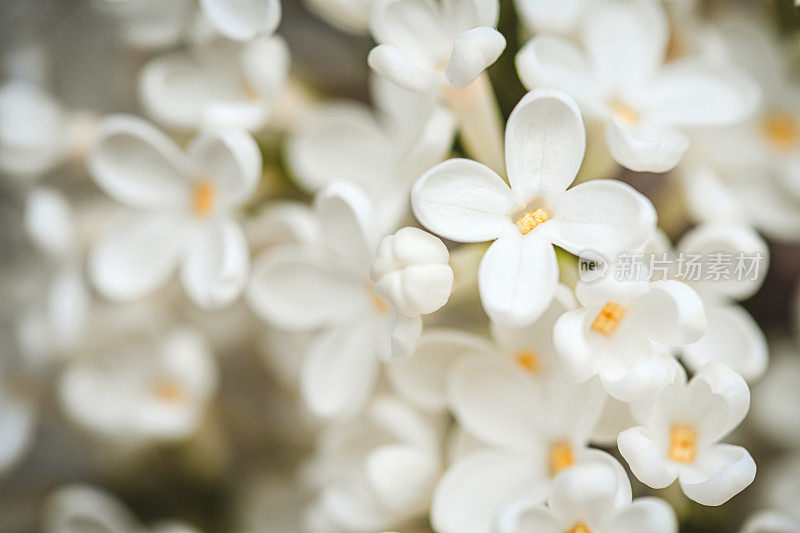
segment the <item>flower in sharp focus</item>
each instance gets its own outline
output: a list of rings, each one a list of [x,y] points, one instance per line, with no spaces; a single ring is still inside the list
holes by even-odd
[[[465,88],[499,57],[506,45],[505,39],[495,28],[499,12],[498,0],[373,0],[370,17],[370,29],[378,45],[370,52],[368,60],[370,67],[400,86],[416,92],[431,92],[447,86],[457,89]]]
[[[549,306],[558,285],[559,270],[553,243],[576,255],[590,248],[605,254],[641,244],[651,232],[656,220],[655,210],[648,200],[629,186],[614,180],[595,180],[567,189],[579,170],[585,150],[585,134],[581,116],[573,100],[561,91],[546,88],[529,93],[512,112],[506,128],[506,157],[510,186],[491,169],[472,160],[451,159],[433,168],[419,179],[412,190],[412,205],[417,219],[431,231],[449,239],[461,242],[494,241],[485,254],[479,268],[479,290],[483,306],[492,321],[519,326],[532,322]]]
[[[682,490],[687,497],[703,505],[721,505],[747,487],[755,479],[756,465],[748,451],[742,447],[718,442],[739,425],[747,413],[750,401],[750,392],[744,379],[722,363],[713,363],[706,366],[687,383],[685,374],[680,371],[675,381],[653,397],[631,404],[633,415],[641,425],[623,431],[618,438],[619,450],[638,479],[652,488],[665,488],[678,479]]]
[[[749,118],[759,103],[760,91],[748,76],[734,67],[689,57],[662,65],[668,38],[668,23],[660,3],[650,0],[606,0],[585,17],[581,34],[585,53],[567,39],[547,35],[535,37],[517,55],[517,67],[520,77],[529,89],[542,86],[554,86],[567,91],[576,99],[587,115],[604,121],[608,147],[618,163],[634,171],[664,172],[676,166],[689,146],[689,140],[682,128],[727,125]]]
[[[196,137],[184,153],[169,138],[145,121],[131,116],[112,116],[102,123],[89,157],[89,166],[93,179],[108,195],[136,211],[120,215],[93,246],[89,255],[89,270],[93,283],[105,296],[117,300],[130,300],[146,295],[165,283],[179,264],[182,285],[193,302],[204,308],[217,308],[231,303],[238,297],[245,285],[249,268],[249,251],[241,228],[235,217],[235,210],[249,198],[260,179],[262,162],[257,144],[249,134],[239,130],[221,130],[204,132]]]
[[[599,461],[574,466],[559,473],[553,481],[547,499],[547,506],[522,508],[504,517],[498,530],[503,533],[678,533],[678,523],[674,512],[667,502],[658,498],[647,497],[631,500],[631,491],[627,477],[621,478],[611,465]],[[618,484],[627,484],[626,490],[620,490]],[[625,492],[626,498],[619,498],[619,492]]]
[[[376,295],[388,303],[397,314],[392,333],[392,360],[408,357],[413,352],[422,333],[422,315],[431,314],[445,305],[451,293],[454,280],[453,270],[449,263],[449,253],[445,245],[438,238],[414,227],[404,227],[394,234],[385,237],[380,241],[370,271]]]

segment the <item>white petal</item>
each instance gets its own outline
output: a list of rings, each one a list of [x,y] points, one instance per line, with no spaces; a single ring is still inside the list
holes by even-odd
[[[339,182],[328,186],[315,196],[315,206],[320,226],[321,246],[333,258],[337,259],[340,265],[367,279],[377,244],[377,236],[380,229],[376,227],[372,203],[362,190],[356,185],[346,182]]]
[[[453,45],[452,54],[445,70],[445,75],[454,89],[463,89],[471,83],[487,68],[495,62],[505,48],[506,41],[502,34],[493,28],[487,27],[479,27],[468,30],[457,37]]]
[[[657,280],[650,283],[650,290],[636,301],[630,312],[630,320],[635,321],[642,328],[642,332],[653,341],[670,346],[691,344],[698,341],[704,334],[706,329],[706,316],[703,301],[694,289],[684,283],[674,280]]]
[[[679,166],[679,174],[690,215],[695,221],[732,220],[740,216],[740,205],[735,193],[719,172],[710,165],[692,163]]]
[[[415,216],[426,228],[444,237],[461,242],[481,242],[495,239],[507,231],[516,229],[510,218],[515,205],[514,196],[506,183],[493,171],[485,166],[470,160],[462,159],[451,159],[440,164],[430,170],[417,181],[413,188],[411,196]]]
[[[693,58],[668,63],[654,80],[644,96],[644,105],[649,108],[648,119],[658,123],[685,126],[705,126],[724,125],[739,121],[751,116],[759,104],[760,94],[758,86],[745,74],[734,67],[717,65]]]
[[[672,355],[659,353],[649,340],[640,344],[635,342],[627,346],[620,347],[617,355],[612,359],[605,355],[598,370],[599,377],[606,390],[613,398],[625,402],[632,402],[662,389],[668,384],[672,382],[679,366]]]
[[[240,52],[239,57],[242,73],[246,81],[259,95],[269,107],[277,100],[285,86],[290,64],[290,58],[288,46],[284,39],[278,36],[262,36],[246,44]]]
[[[199,0],[206,16],[222,34],[229,38],[243,41],[252,39],[260,33],[272,33],[278,26],[281,16],[281,6],[279,0],[238,0],[234,2],[227,0]]]
[[[523,19],[526,27],[537,34],[543,33],[572,34],[585,11],[587,3],[585,0],[543,0],[533,1],[522,0],[514,2],[518,12]]]
[[[387,445],[372,451],[365,460],[366,474],[370,484],[381,504],[387,508],[406,514],[418,512],[426,507],[432,495],[439,476],[440,465],[435,454],[427,450],[405,445]]]
[[[412,63],[396,46],[389,44],[381,44],[371,50],[368,56],[368,65],[376,72],[384,76],[399,86],[410,91],[419,92],[429,92],[437,89],[443,80],[443,76],[438,76],[434,73],[420,68]]]
[[[587,14],[583,31],[583,43],[592,62],[597,76],[606,84],[625,94],[638,89],[654,74],[663,61],[668,37],[668,25],[664,11],[660,4],[651,0],[611,0],[600,4],[599,7]]]
[[[330,268],[316,255],[306,248],[295,246],[285,246],[269,250],[256,259],[247,293],[248,302],[255,312],[266,321],[283,328],[308,330],[336,321],[343,321],[352,318],[359,308],[362,299],[367,298],[366,283],[363,288],[342,278],[341,273]]]
[[[750,485],[755,478],[756,470],[756,465],[747,450],[739,446],[721,444],[701,452],[695,461],[696,468],[682,471],[680,477],[680,485],[687,497],[703,505],[716,506],[723,504]]]
[[[670,170],[678,164],[689,146],[689,140],[684,134],[677,130],[667,127],[656,127],[644,125],[637,128],[630,128],[620,123],[616,120],[606,121],[606,141],[613,157],[621,165],[631,170],[643,172],[665,172]]]
[[[598,179],[577,185],[566,192],[553,207],[553,218],[542,229],[553,243],[576,255],[587,250],[592,250],[608,256],[617,251],[633,249],[643,243],[655,227],[657,215],[651,202],[643,195],[628,185],[615,180]]]
[[[211,179],[216,186],[220,203],[228,208],[237,206],[249,199],[259,182],[262,171],[262,159],[258,145],[251,135],[241,130],[228,129],[202,133],[195,138],[189,146],[188,151],[200,179]]]
[[[75,231],[74,214],[69,204],[61,194],[51,188],[37,187],[27,196],[25,208],[25,225],[28,234],[35,244],[43,251],[57,257],[65,255],[77,245]]]
[[[585,151],[586,137],[582,119],[577,106],[570,96],[558,89],[544,88],[528,93],[515,108],[508,120],[505,137],[506,149],[506,161],[511,188],[523,205],[537,198],[556,198],[573,182],[582,163]]]
[[[449,53],[452,42],[444,29],[441,10],[437,3],[426,0],[373,0],[370,17],[370,28],[376,42],[382,45],[389,44],[395,47],[414,64],[424,68],[436,68],[436,61]]]
[[[615,445],[619,434],[626,429],[635,426],[636,422],[631,413],[627,403],[622,402],[613,398],[608,398],[605,404],[603,412],[591,436],[591,442],[600,446],[606,447]]]
[[[759,326],[746,310],[737,305],[717,306],[706,303],[707,330],[704,336],[696,343],[684,347],[682,359],[692,371],[698,371],[711,362],[720,362],[729,366],[747,380],[752,382],[759,379],[767,369],[768,351],[766,340]]]
[[[702,439],[708,442],[715,442],[723,438],[739,425],[745,417],[749,409],[750,401],[750,391],[744,379],[730,368],[721,363],[710,363],[697,373],[688,384],[686,391],[690,396],[700,435]],[[707,415],[703,409],[707,405]]]
[[[242,230],[238,222],[225,218],[202,225],[196,232],[180,271],[182,284],[188,295],[198,306],[208,309],[220,308],[230,304],[243,292],[249,273],[249,249]]]
[[[800,523],[788,513],[776,510],[769,509],[759,511],[751,515],[742,527],[739,533],[796,533],[800,532]]]
[[[609,530],[615,533],[638,533],[646,531],[650,533],[678,533],[678,522],[674,511],[666,501],[658,498],[644,497],[636,500],[629,506],[620,511],[614,518]]]
[[[559,473],[553,480],[548,499],[548,505],[552,513],[564,524],[574,524],[581,522],[588,524],[603,524],[613,511],[619,481],[617,473],[613,467],[606,463],[593,461],[578,464]]]
[[[301,373],[301,394],[310,411],[318,416],[329,418],[355,415],[363,409],[371,393],[377,374],[378,366],[372,332],[361,323],[334,328],[320,334],[306,354]]]
[[[168,209],[186,205],[189,199],[187,176],[188,166],[185,156],[169,138],[146,121],[132,116],[117,115],[105,119],[97,128],[95,140],[88,157],[88,167],[96,183],[108,194],[118,201],[133,207],[149,209]]]
[[[431,521],[435,530],[444,533],[490,533],[497,513],[503,504],[526,497],[536,501],[543,501],[547,490],[544,475],[536,463],[528,455],[487,451],[478,452],[458,461],[449,468],[442,478],[437,487],[431,509]]]
[[[367,35],[369,26],[369,8],[370,0],[307,0],[306,5],[309,9],[335,27],[347,32],[359,35]]]
[[[677,477],[677,473],[672,471],[667,467],[664,452],[666,444],[656,441],[645,428],[639,426],[627,430],[620,433],[617,442],[620,453],[628,464],[633,474],[643,483],[653,488],[665,488],[674,482]]]
[[[396,362],[386,367],[389,380],[398,393],[412,403],[426,410],[433,411],[445,410],[446,404],[446,377],[453,361],[461,357],[479,354],[487,355],[493,353],[490,346],[480,337],[455,330],[425,330],[417,345],[417,349],[409,359]]]
[[[478,282],[481,301],[485,311],[493,321],[512,326],[521,326],[532,323],[546,310],[552,301],[558,285],[559,270],[554,248],[550,243],[533,234],[523,236],[518,232],[512,232],[500,238],[491,245],[484,255],[479,266]]]
[[[505,505],[501,509],[498,519],[497,533],[563,533],[563,525],[553,515],[547,507],[526,500]]]
[[[32,444],[36,422],[36,410],[33,404],[22,398],[3,392],[0,396],[0,434],[4,435],[0,443],[0,472],[5,472],[18,462],[28,450]]]
[[[478,438],[499,447],[521,450],[537,449],[541,439],[535,406],[540,403],[541,398],[535,385],[522,374],[498,358],[482,357],[478,356],[462,359],[453,363],[447,383],[447,396],[455,417],[465,429]]]
[[[165,216],[137,214],[119,218],[111,223],[91,249],[88,258],[88,266],[91,279],[96,288],[105,296],[115,300],[131,300],[146,295],[166,282],[173,272],[180,258],[184,243],[185,234],[173,219]]]
[[[416,349],[417,344],[422,334],[423,324],[420,316],[410,317],[406,317],[398,315],[394,324],[391,335],[391,360],[395,361],[409,357]]]
[[[579,382],[585,381],[597,374],[597,367],[593,351],[584,334],[584,323],[586,319],[586,309],[580,309],[566,312],[556,321],[553,331],[553,342],[563,365],[572,380]]]

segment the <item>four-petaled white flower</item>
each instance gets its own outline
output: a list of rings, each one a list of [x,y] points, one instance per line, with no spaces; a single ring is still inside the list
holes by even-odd
[[[665,488],[677,479],[687,497],[704,505],[721,505],[752,483],[756,473],[756,464],[744,447],[717,443],[738,426],[747,413],[751,395],[744,379],[722,363],[711,363],[702,369],[687,384],[685,373],[679,372],[675,381],[653,397],[632,404],[631,409],[640,426],[623,431],[618,438],[619,450],[638,479],[652,488]]]
[[[577,100],[586,114],[605,121],[607,146],[618,163],[635,171],[665,172],[676,166],[689,146],[689,139],[680,128],[725,125],[746,119],[755,110],[760,98],[758,87],[742,72],[734,67],[689,57],[662,66],[668,38],[668,23],[660,3],[650,0],[606,0],[583,19],[582,38],[586,54],[565,38],[544,35],[533,38],[517,55],[517,69],[526,87],[554,86],[566,90]]]
[[[436,91],[444,87],[463,89],[471,83],[500,56],[506,45],[505,38],[495,28],[499,12],[498,0],[373,0],[370,17],[370,29],[378,45],[369,54],[368,62],[373,69],[400,86],[413,91],[422,92]]]
[[[412,205],[417,219],[432,232],[459,242],[495,241],[486,252],[479,267],[479,290],[484,308],[492,320],[511,325],[523,325],[534,321],[549,305],[558,285],[559,270],[553,243],[576,255],[590,248],[609,255],[628,246],[637,246],[647,238],[655,224],[655,210],[648,200],[628,185],[612,180],[595,180],[567,189],[579,170],[585,150],[585,133],[581,116],[573,100],[563,92],[553,89],[542,89],[528,93],[512,112],[506,128],[506,157],[510,186],[492,170],[476,162],[463,159],[452,159],[433,168],[420,178],[412,190]]]
[[[88,255],[91,279],[102,294],[116,300],[128,300],[143,296],[163,284],[179,264],[182,284],[190,298],[200,307],[213,308],[229,304],[238,297],[245,285],[249,268],[249,251],[241,227],[234,217],[234,211],[250,197],[261,176],[261,154],[255,141],[248,133],[238,130],[223,130],[201,133],[190,145],[187,152],[181,151],[169,138],[145,121],[131,116],[115,116],[105,119],[99,127],[97,137],[89,156],[89,168],[96,183],[112,198],[138,211],[115,219]]]

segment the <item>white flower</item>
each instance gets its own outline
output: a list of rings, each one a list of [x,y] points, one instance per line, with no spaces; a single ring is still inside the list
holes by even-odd
[[[389,359],[391,351],[391,329],[394,322],[394,314],[386,303],[375,294],[369,274],[377,243],[375,219],[368,198],[353,184],[342,183],[332,185],[317,195],[315,204],[319,223],[318,242],[272,247],[257,259],[247,294],[248,302],[258,315],[272,325],[296,331],[320,331],[305,356],[301,373],[301,393],[310,410],[318,416],[330,417],[354,415],[361,411],[369,398],[379,370],[379,359]]]
[[[453,270],[448,263],[449,255],[447,248],[438,238],[414,227],[404,227],[394,234],[386,236],[379,243],[370,273],[376,295],[386,301],[398,314],[392,333],[392,358],[396,360],[410,355],[415,349],[422,332],[422,315],[432,313],[444,306],[450,296],[454,279]]]
[[[370,7],[372,0],[305,0],[305,3],[309,9],[317,15],[325,19],[329,23],[341,30],[361,35],[368,33],[369,25],[369,17]]]
[[[597,375],[610,395],[618,400],[629,402],[662,388],[674,378],[677,365],[672,357],[661,352],[655,343],[671,346],[691,344],[700,339],[705,332],[706,320],[702,301],[697,293],[687,285],[675,280],[641,281],[617,281],[610,276],[592,283],[578,282],[575,295],[585,308],[565,313],[554,326],[554,341],[565,367],[574,380],[583,381]]]
[[[683,492],[691,499],[704,505],[721,505],[748,486],[755,478],[756,466],[747,450],[739,446],[717,443],[743,421],[749,407],[750,393],[743,378],[722,363],[712,363],[703,368],[687,384],[685,374],[680,372],[674,381],[653,398],[632,404],[633,414],[641,425],[622,432],[618,438],[619,451],[628,463],[633,473],[640,481],[653,488],[665,488],[678,479]]]
[[[192,435],[198,427],[216,387],[217,373],[210,349],[202,336],[190,330],[176,329],[151,343],[143,340],[128,339],[113,346],[105,346],[70,362],[60,377],[58,390],[62,407],[69,417],[83,427],[113,442],[126,446],[143,445],[155,441],[184,439]]]
[[[179,264],[182,284],[190,298],[200,307],[213,308],[229,304],[240,294],[246,282],[249,265],[249,251],[241,228],[233,216],[234,210],[247,200],[257,185],[261,172],[261,156],[257,145],[251,136],[239,130],[223,130],[201,133],[190,145],[185,154],[169,138],[145,121],[129,116],[112,116],[102,122],[89,158],[89,168],[96,183],[115,200],[140,211],[120,216],[112,222],[89,253],[89,268],[92,281],[105,296],[117,300],[127,300],[144,296],[166,282]]]
[[[651,0],[606,0],[583,19],[582,38],[586,54],[565,38],[542,36],[532,39],[517,55],[517,70],[528,89],[545,85],[562,88],[574,97],[588,116],[599,118],[605,122],[607,144],[614,158],[622,165],[636,171],[664,172],[676,166],[689,146],[689,140],[681,128],[730,124],[747,118],[758,105],[759,91],[749,78],[733,67],[720,65],[690,57],[662,65],[668,37],[667,19],[659,3]]]
[[[572,34],[585,14],[597,0],[515,0],[515,6],[525,25],[531,33],[554,33],[568,35]]]
[[[648,497],[631,500],[631,490],[627,478],[621,479],[611,465],[599,462],[575,465],[559,473],[553,481],[547,499],[547,507],[541,506],[528,508],[507,516],[500,529],[500,533],[678,533],[678,523],[674,511],[664,500]],[[619,498],[619,483],[627,484],[626,499]]]
[[[198,533],[198,530],[185,523],[172,520],[164,521],[154,524],[152,528],[146,528],[137,520],[123,504],[110,494],[98,488],[81,484],[74,484],[61,487],[49,495],[44,503],[42,525],[43,533],[74,533],[88,531],[101,531],[109,533]]]
[[[500,56],[506,45],[505,38],[493,28],[497,22],[499,7],[497,0],[373,0],[370,17],[370,29],[378,45],[369,54],[368,60],[370,67],[400,86],[413,91],[424,92],[436,91],[445,86],[461,89],[469,85]]]
[[[330,426],[322,433],[320,447],[305,476],[319,494],[306,511],[306,530],[310,533],[370,533],[396,527],[410,520],[427,515],[432,494],[442,469],[442,442],[445,426],[445,418],[421,413],[391,396],[379,396],[372,401],[363,416],[343,424]]]
[[[168,127],[183,130],[196,130],[206,127],[229,127],[255,131],[264,127],[272,115],[278,97],[285,86],[289,65],[289,51],[282,38],[275,36],[263,36],[243,44],[214,42],[187,52],[171,52],[153,59],[140,71],[139,92],[143,107],[152,119]]]
[[[530,92],[515,108],[506,126],[506,162],[511,187],[489,168],[470,160],[452,159],[433,168],[419,179],[412,192],[412,203],[416,217],[428,229],[451,240],[469,242],[495,240],[482,259],[479,270],[479,286],[482,305],[492,320],[511,325],[522,325],[534,321],[550,304],[558,284],[558,267],[553,243],[576,255],[589,248],[606,253],[643,242],[654,226],[656,217],[652,204],[629,186],[615,180],[594,180],[566,190],[578,172],[585,151],[585,132],[577,105],[564,93],[550,88]]]
[[[765,509],[752,514],[746,521],[738,533],[795,533],[800,532],[800,522],[789,514],[778,510],[769,509]]]

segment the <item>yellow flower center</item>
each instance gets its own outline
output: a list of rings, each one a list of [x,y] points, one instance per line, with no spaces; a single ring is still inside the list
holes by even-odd
[[[176,403],[182,400],[186,395],[185,388],[179,383],[173,380],[163,380],[155,384],[153,388],[153,392],[156,397],[161,400],[168,403]]]
[[[631,125],[638,123],[640,118],[639,113],[630,106],[618,99],[612,99],[608,104],[615,116],[625,123]]]
[[[206,217],[210,215],[213,211],[216,203],[217,195],[217,190],[215,184],[208,180],[200,180],[194,187],[192,194],[192,209],[197,216]]]
[[[800,139],[800,126],[794,117],[785,113],[773,113],[764,117],[762,125],[763,131],[770,145],[775,149],[783,152],[791,150],[799,145]]]
[[[609,301],[604,306],[591,325],[591,329],[606,335],[611,334],[618,326],[626,311],[624,307],[614,302]]]
[[[565,533],[591,533],[591,532],[588,528],[583,522],[579,522],[568,531]]]
[[[541,370],[541,362],[536,352],[532,350],[521,350],[514,355],[514,359],[518,366],[531,373],[536,374]]]
[[[550,472],[553,476],[565,469],[575,464],[575,458],[571,447],[568,443],[562,442],[554,443],[550,450]]]
[[[693,427],[680,424],[674,424],[670,430],[670,443],[668,453],[669,458],[673,461],[687,463],[693,462],[696,456],[697,450],[697,434]]]
[[[549,220],[549,215],[544,209],[538,208],[533,211],[527,212],[524,214],[517,220],[516,224],[522,234],[525,235],[529,233],[537,226]]]

